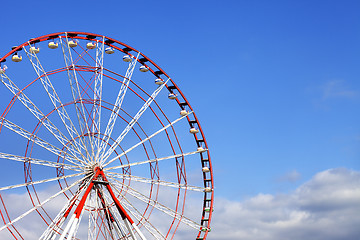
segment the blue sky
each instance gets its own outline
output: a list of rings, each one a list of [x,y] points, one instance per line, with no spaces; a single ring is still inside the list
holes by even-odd
[[[7,53],[11,46],[22,43],[33,37],[61,31],[80,31],[97,33],[114,38],[140,50],[165,70],[180,87],[197,114],[208,142],[213,162],[216,197],[224,201],[243,202],[261,194],[288,194],[312,179],[317,174],[324,171],[341,168],[356,172],[360,171],[360,112],[360,67],[360,3],[356,1],[156,1],[110,1],[102,2],[90,0],[86,1],[57,1],[50,5],[50,1],[37,1],[33,4],[26,1],[2,1],[0,18],[1,26],[0,55]]]

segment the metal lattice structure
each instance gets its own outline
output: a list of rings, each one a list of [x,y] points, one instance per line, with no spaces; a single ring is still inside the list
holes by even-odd
[[[194,111],[182,92],[168,74],[141,52],[112,38],[96,34],[80,32],[60,32],[35,38],[15,47],[0,59],[0,75],[2,83],[0,89],[0,160],[2,165],[0,192],[0,238],[56,240],[54,239],[176,239],[180,237],[187,239],[206,239],[209,231],[213,208],[213,176],[210,156],[204,134]]]

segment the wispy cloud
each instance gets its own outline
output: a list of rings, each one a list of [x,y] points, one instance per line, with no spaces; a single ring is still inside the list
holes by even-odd
[[[277,181],[282,182],[295,182],[301,178],[301,174],[295,170],[291,170],[293,171],[288,172],[281,176],[277,178]]]
[[[322,100],[325,100],[333,98],[353,98],[358,96],[359,95],[359,91],[354,90],[347,86],[345,81],[343,80],[332,80],[330,81],[329,81],[321,87],[322,91]]]

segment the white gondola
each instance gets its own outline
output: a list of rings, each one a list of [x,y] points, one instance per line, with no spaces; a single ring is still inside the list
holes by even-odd
[[[88,44],[87,42],[86,48],[89,49],[94,49],[96,47],[95,43],[91,42],[89,42]]]
[[[114,53],[114,49],[110,47],[108,47],[105,49],[105,53],[109,54],[113,54]]]
[[[123,57],[123,61],[127,62],[131,62],[132,58],[128,55],[124,55]]]
[[[48,47],[51,49],[55,49],[58,48],[58,43],[56,43],[52,41],[48,43]]]
[[[141,65],[139,69],[141,72],[145,72],[149,71],[148,67],[147,67],[143,65],[142,66]]]
[[[72,41],[72,40],[68,42],[68,46],[72,48],[76,47],[78,45],[76,41]]]
[[[205,212],[210,212],[210,207],[207,207],[203,210],[205,210]],[[214,210],[215,209],[211,210],[214,211]]]
[[[6,73],[5,72],[8,68],[5,64],[3,68],[2,69],[0,65],[0,74]]]
[[[199,130],[194,127],[193,127],[191,128],[190,129],[190,133],[195,134],[199,132]]]
[[[210,172],[210,171],[209,167],[203,167],[202,170],[202,172]]]
[[[155,78],[155,83],[156,85],[160,85],[164,84],[164,82],[161,78],[157,78],[156,80]]]
[[[205,231],[211,232],[211,228],[202,228],[201,231],[203,232],[207,232]]]
[[[212,189],[210,187],[206,187],[204,190],[204,192],[212,192]]]
[[[207,150],[202,147],[198,147],[197,150],[199,152],[205,152]]]
[[[36,54],[40,52],[40,49],[35,47],[30,47],[30,51],[29,49],[30,53]]]
[[[176,94],[172,93],[169,93],[168,98],[173,100],[177,98]]]
[[[17,62],[21,62],[22,60],[22,56],[19,56],[16,52],[12,57],[12,61]]]
[[[188,115],[188,111],[184,109],[180,111],[180,115],[183,116],[184,116]]]

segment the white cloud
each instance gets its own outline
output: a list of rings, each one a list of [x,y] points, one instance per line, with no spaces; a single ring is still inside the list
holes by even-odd
[[[280,194],[276,195],[264,194],[260,194],[242,202],[237,202],[224,199],[217,199],[212,226],[213,230],[209,235],[209,240],[231,239],[258,240],[279,240],[284,239],[301,240],[305,239],[320,240],[356,240],[360,235],[360,173],[346,169],[338,168],[340,169],[332,169],[318,173],[308,182],[301,186],[293,192],[289,194]]]
[[[345,84],[345,82],[341,80],[332,80],[328,82],[322,87],[323,93],[322,100],[326,100],[330,98],[353,98],[357,96],[358,96],[359,92],[348,88]]]
[[[280,182],[295,182],[301,178],[301,174],[295,170],[288,172],[282,176],[280,176],[277,180]]]

